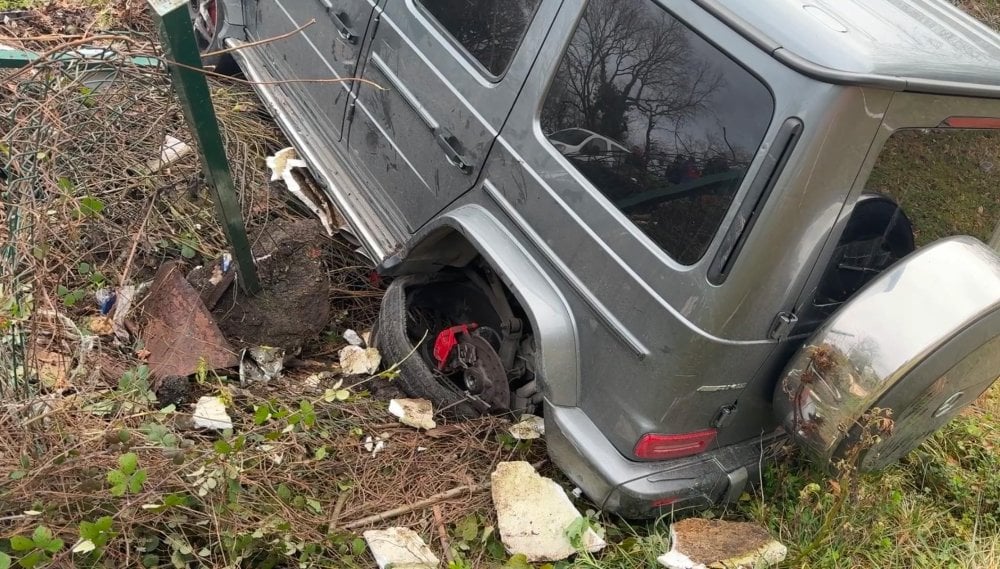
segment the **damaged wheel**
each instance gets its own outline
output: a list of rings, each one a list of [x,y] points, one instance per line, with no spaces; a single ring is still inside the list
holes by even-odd
[[[462,420],[509,410],[511,394],[507,374],[498,352],[502,342],[500,319],[492,308],[487,294],[473,284],[463,280],[435,279],[408,276],[397,279],[388,287],[381,306],[376,343],[388,363],[399,362],[400,386],[409,396],[430,399],[439,411]]]

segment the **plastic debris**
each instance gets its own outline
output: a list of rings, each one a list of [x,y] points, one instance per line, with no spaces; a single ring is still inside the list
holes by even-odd
[[[349,345],[341,349],[339,353],[340,365],[342,372],[349,375],[370,375],[376,372],[381,362],[381,356],[379,352],[376,348],[363,348],[359,346]]]
[[[366,342],[362,338],[357,332],[351,329],[347,329],[343,334],[343,338],[351,345],[358,346],[365,346]]]
[[[393,415],[397,417],[402,424],[416,428],[428,430],[436,427],[436,423],[433,419],[433,407],[430,401],[423,399],[392,399],[389,404],[388,411]]]
[[[95,292],[95,296],[100,314],[103,316],[107,316],[111,311],[115,304],[117,297],[115,292],[107,288],[101,288]]]
[[[565,559],[577,552],[566,533],[581,517],[564,490],[553,480],[539,475],[528,462],[500,462],[493,473],[491,489],[502,543],[510,554],[524,554],[529,562],[556,561]],[[581,532],[580,543],[585,551],[596,552],[605,547],[606,543],[591,527],[587,526]]]
[[[125,323],[137,293],[137,287],[129,285],[120,288],[115,295],[116,298],[114,302],[115,309],[112,317],[114,333],[116,338],[123,342],[127,342],[131,336],[126,328]]]
[[[671,525],[670,532],[672,547],[670,551],[657,559],[660,564],[671,569],[720,569],[740,567],[764,568],[782,563],[787,555],[787,547],[773,539],[765,528],[755,523],[689,518]]]
[[[513,437],[518,440],[530,440],[537,439],[544,435],[544,422],[543,418],[529,414],[521,415],[521,421],[511,426],[508,430]]]
[[[194,412],[192,416],[193,422],[195,428],[220,430],[231,429],[233,428],[232,420],[226,411],[225,405],[219,397],[209,396],[201,396],[196,404]]]
[[[137,174],[144,175],[148,175],[156,172],[175,163],[185,156],[192,152],[192,147],[180,140],[172,136],[167,135],[164,140],[159,157],[151,159],[142,165],[130,169]]]
[[[370,530],[363,533],[365,539],[379,569],[435,569],[439,567],[440,561],[416,533],[408,528],[400,527],[393,527],[382,530]]]
[[[244,349],[240,362],[240,383],[245,386],[254,383],[267,383],[280,377],[283,370],[285,352],[283,348],[263,346]]]
[[[270,180],[273,182],[279,180],[283,180],[290,193],[318,217],[327,232],[331,237],[334,233],[333,221],[336,219],[327,201],[304,188],[292,171],[296,168],[308,168],[308,164],[303,160],[299,159],[293,146],[278,151],[272,156],[266,158],[266,164],[272,173]]]

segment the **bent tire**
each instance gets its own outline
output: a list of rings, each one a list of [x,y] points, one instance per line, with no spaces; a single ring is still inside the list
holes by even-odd
[[[377,325],[378,330],[375,341],[387,365],[399,364],[399,382],[402,390],[412,397],[425,398],[431,401],[438,410],[449,416],[461,419],[477,418],[483,414],[470,400],[464,391],[437,372],[420,354],[414,342],[410,339],[407,329],[408,316],[407,289],[424,283],[418,277],[406,276],[394,280],[389,286],[383,298]],[[435,338],[427,337],[423,342],[433,342]]]

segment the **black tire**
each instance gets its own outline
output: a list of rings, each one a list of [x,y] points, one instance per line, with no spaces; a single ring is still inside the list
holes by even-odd
[[[217,0],[215,4],[216,15],[214,24],[205,21],[199,16],[198,11],[199,0],[188,0],[188,4],[196,39],[202,58],[202,66],[217,73],[228,75],[234,75],[240,71],[235,59],[229,54],[213,55],[207,56],[203,55],[225,49],[225,40],[230,34],[226,12],[226,2],[222,0]]]
[[[459,419],[470,419],[482,416],[483,412],[470,401],[464,392],[440,374],[423,358],[410,339],[407,330],[408,313],[407,298],[407,289],[423,283],[416,277],[401,277],[394,280],[387,289],[383,299],[377,325],[377,335],[374,340],[386,365],[392,365],[399,362],[399,382],[402,389],[408,396],[431,400],[436,408],[447,416]],[[427,337],[424,342],[433,342],[435,338]]]

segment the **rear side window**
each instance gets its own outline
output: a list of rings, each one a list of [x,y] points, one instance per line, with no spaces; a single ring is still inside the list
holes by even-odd
[[[704,255],[731,203],[771,121],[775,103],[765,85],[738,64],[650,0],[591,0],[564,56],[544,104],[540,122],[551,144],[646,235],[681,264],[693,264]]]
[[[882,150],[866,185],[866,191],[887,195],[900,206],[912,223],[915,244],[919,247],[948,236],[969,235],[989,243],[1000,222],[1000,130],[908,129],[898,131],[891,136]]]
[[[895,132],[883,147],[866,184],[864,192],[855,206],[813,297],[812,304],[803,311],[797,333],[812,331],[865,285],[895,263],[918,248],[950,236],[969,235],[996,246],[1000,240],[1000,185],[996,182],[1000,167],[1000,130],[935,129],[905,129]]]
[[[503,74],[509,65],[526,31],[534,13],[541,0],[419,0],[421,5],[487,70],[496,77]]]

